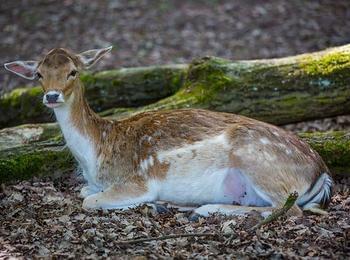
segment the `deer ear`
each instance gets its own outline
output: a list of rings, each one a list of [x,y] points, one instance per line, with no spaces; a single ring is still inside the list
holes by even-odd
[[[38,64],[38,62],[36,61],[15,61],[13,62],[5,63],[4,65],[5,69],[6,69],[24,78],[31,80],[35,79],[36,76],[35,76]]]
[[[112,47],[111,45],[110,47],[99,49],[95,49],[86,51],[79,54],[77,56],[84,66],[87,68],[91,67],[94,64],[102,57],[106,54],[111,51]]]

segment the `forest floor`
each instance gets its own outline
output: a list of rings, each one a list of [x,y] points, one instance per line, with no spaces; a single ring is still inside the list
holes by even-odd
[[[158,214],[146,206],[124,211],[114,210],[103,210],[87,211],[82,209],[82,200],[77,196],[81,187],[78,175],[73,174],[56,180],[32,180],[2,187],[0,209],[2,213],[0,217],[1,226],[0,233],[0,258],[13,257],[51,257],[77,259],[92,259],[113,256],[128,258],[135,256],[154,259],[171,257],[179,259],[205,257],[220,259],[243,257],[286,258],[318,257],[332,259],[345,259],[350,257],[350,177],[337,181],[333,198],[329,208],[329,216],[306,215],[299,217],[283,217],[252,232],[247,231],[262,219],[256,213],[245,217],[229,217],[215,214],[207,218],[201,218],[195,222],[188,221],[188,214],[173,210],[163,214]],[[209,236],[187,237],[136,243],[124,243],[120,241],[164,236],[185,233],[214,233]]]

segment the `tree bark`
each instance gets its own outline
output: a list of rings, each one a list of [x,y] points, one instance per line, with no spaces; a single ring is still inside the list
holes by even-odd
[[[329,132],[301,133],[299,135],[302,139],[308,143],[312,148],[316,150],[330,168],[331,172],[338,175],[343,175],[350,176],[350,131],[331,131]]]
[[[87,74],[81,78],[87,86],[87,97],[94,110],[98,112],[105,110],[103,115],[111,115],[118,116],[146,110],[192,107],[237,113],[279,125],[307,120],[346,114],[350,113],[350,83],[348,79],[350,72],[350,45],[347,45],[319,52],[278,59],[233,62],[213,57],[206,57],[194,61],[189,65],[125,69],[114,71],[108,71],[95,74]],[[26,90],[16,90],[0,99],[0,111],[7,111],[0,114],[0,127],[31,122],[45,122],[52,119],[43,107],[40,101],[42,93],[38,87]],[[119,107],[135,107],[151,103],[157,100],[161,100],[141,108],[119,109]]]
[[[127,68],[116,70],[106,71],[93,74],[89,73],[83,73],[81,78],[86,88],[86,95],[90,104],[95,111],[99,112],[114,107],[133,107],[146,105],[173,94],[182,86],[187,65],[170,65],[168,66],[159,66],[136,68]],[[42,105],[42,92],[41,87],[33,87],[31,88],[20,88],[15,90],[0,97],[0,128],[29,123],[35,123],[50,122],[55,121],[51,111]]]
[[[350,113],[350,82],[347,77],[350,73],[350,45],[331,49],[321,52],[278,59],[267,60],[245,61],[231,62],[217,58],[209,57],[194,61],[189,67],[184,85],[179,91],[172,96],[140,109],[128,111],[141,111],[159,109],[193,107],[236,113],[279,125],[346,114]],[[120,110],[110,110],[109,114],[118,114]]]
[[[18,127],[4,129],[0,131],[0,183],[15,180],[27,179],[33,176],[53,175],[58,176],[66,172],[72,172],[76,164],[70,152],[66,147],[63,139],[55,124],[39,124],[35,125],[26,125]],[[327,164],[330,168],[332,173],[349,176],[350,172],[350,132],[340,131],[335,132],[315,133],[303,133],[299,136],[310,144],[324,159]]]

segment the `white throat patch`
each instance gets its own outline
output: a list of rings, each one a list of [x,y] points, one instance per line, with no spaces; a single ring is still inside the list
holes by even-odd
[[[54,109],[55,114],[62,131],[68,147],[72,153],[79,163],[83,171],[84,178],[91,184],[95,183],[96,179],[96,157],[95,152],[94,145],[88,136],[82,135],[76,127],[72,124],[71,117],[71,105],[74,99],[74,95],[72,94],[65,104],[61,106]]]

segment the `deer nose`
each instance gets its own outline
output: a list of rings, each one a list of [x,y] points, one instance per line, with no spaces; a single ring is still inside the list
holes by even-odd
[[[46,94],[46,99],[48,103],[56,103],[59,96],[59,94],[55,93],[52,94],[51,92],[50,94]]]

